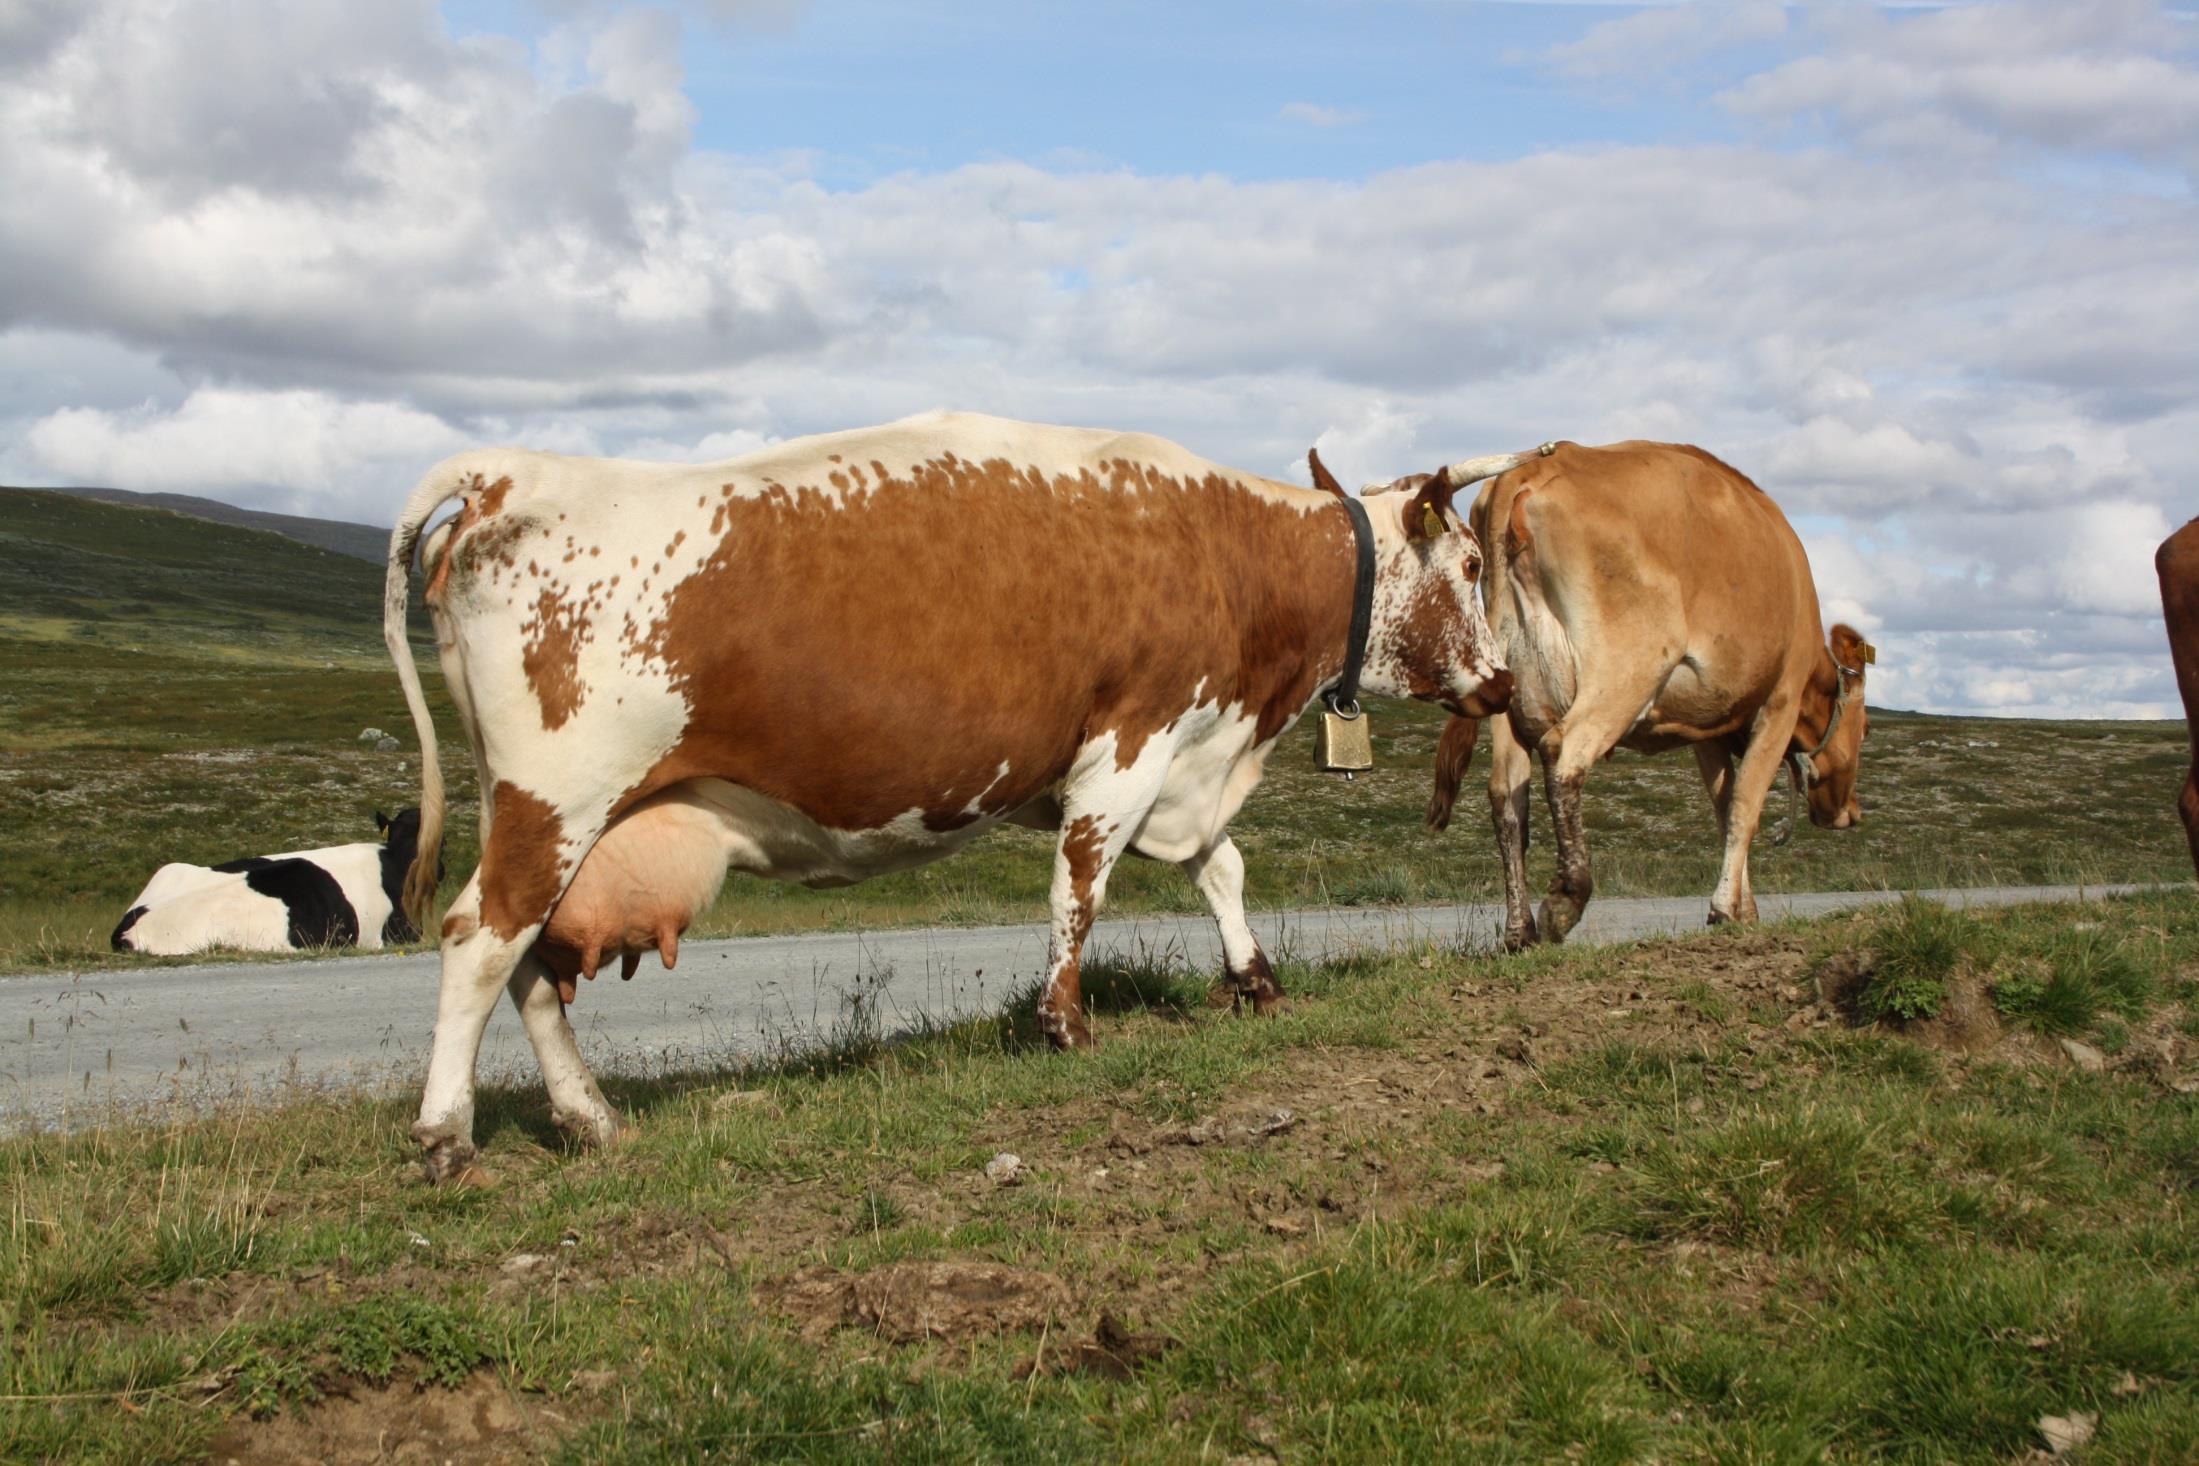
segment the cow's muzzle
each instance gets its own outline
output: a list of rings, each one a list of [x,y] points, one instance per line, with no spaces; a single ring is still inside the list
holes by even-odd
[[[1514,685],[1512,676],[1508,670],[1498,669],[1485,678],[1477,690],[1462,700],[1460,711],[1466,716],[1478,719],[1488,718],[1504,712],[1512,699]]]

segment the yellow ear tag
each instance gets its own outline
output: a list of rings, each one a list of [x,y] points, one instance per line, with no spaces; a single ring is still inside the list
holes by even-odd
[[[1447,526],[1442,516],[1433,505],[1424,505],[1424,537],[1433,538],[1446,533]]]
[[[1877,652],[1875,646],[1865,641],[1860,647],[1860,659],[1866,665],[1875,665],[1877,658]]]

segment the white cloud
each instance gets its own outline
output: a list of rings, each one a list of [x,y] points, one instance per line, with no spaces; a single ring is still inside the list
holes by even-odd
[[[1537,59],[1559,75],[1584,80],[1637,76],[1666,72],[1726,47],[1777,38],[1787,32],[1786,8],[1772,0],[1704,0],[1700,3],[1638,9],[1593,26],[1582,38],[1546,49]]]
[[[1360,111],[1304,101],[1294,101],[1281,107],[1277,115],[1284,120],[1302,122],[1319,128],[1330,128],[1357,124],[1366,120],[1366,115]]]
[[[1773,119],[1810,114],[1871,147],[1917,152],[2000,152],[2014,144],[2057,150],[2120,152],[2188,167],[2199,158],[2199,74],[2187,60],[2199,38],[2152,0],[2092,0],[2084,5],[2028,0],[2024,3],[1958,5],[1899,16],[1856,5],[1814,12],[1836,44],[1829,52],[1798,58],[1749,79],[1726,94],[1726,103],[1738,112]]]
[[[126,412],[91,408],[61,408],[33,424],[26,435],[29,452],[58,481],[151,490],[191,491],[253,489],[258,503],[310,504],[317,499],[342,501],[379,478],[381,495],[398,500],[425,464],[467,445],[468,438],[434,416],[395,403],[342,401],[315,391],[256,392],[204,387],[169,412],[152,405]]]

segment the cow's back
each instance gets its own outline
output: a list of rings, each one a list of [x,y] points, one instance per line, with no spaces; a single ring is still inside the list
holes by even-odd
[[[1328,497],[1224,469],[1158,438],[940,413],[878,428],[802,440],[713,466],[634,464],[490,451],[452,465],[479,482],[453,533],[429,545],[430,600],[451,632],[468,697],[480,708],[490,765],[598,743],[659,746],[658,764],[630,800],[695,776],[731,779],[844,828],[873,828],[904,816],[944,823],[1031,797],[1058,779],[1089,735],[1115,731],[1125,752],[1184,712],[1181,690],[1248,709],[1277,730],[1310,699],[1309,657],[1246,655],[1248,637],[1286,654],[1316,634],[1273,566],[1302,563],[1306,535],[1348,536]]]

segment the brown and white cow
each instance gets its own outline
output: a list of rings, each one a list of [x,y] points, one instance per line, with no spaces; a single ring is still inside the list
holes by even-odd
[[[404,632],[413,551],[429,518],[454,498],[460,510],[420,546],[443,667],[477,762],[483,794],[483,859],[444,923],[439,1013],[416,1136],[437,1179],[470,1160],[474,1060],[497,990],[508,987],[542,1065],[558,1123],[590,1140],[609,1140],[619,1125],[581,1060],[558,992],[609,955],[671,945],[728,869],[817,886],[844,884],[944,857],[1004,821],[1059,829],[1042,1025],[1059,1047],[1087,1046],[1078,956],[1114,864],[1126,851],[1183,865],[1220,924],[1229,983],[1262,1010],[1280,995],[1241,909],[1242,861],[1225,830],[1282,733],[1341,672],[1356,599],[1355,517],[1338,498],[1221,467],[1153,437],[936,413],[881,427],[794,441],[715,466],[639,464],[496,449],[462,454],[432,469],[405,507],[392,538],[384,628],[423,747],[423,845],[432,847],[445,813],[434,735]],[[1446,484],[1367,502],[1375,566],[1363,685],[1480,716],[1500,708],[1508,686],[1474,596],[1481,557]],[[1465,465],[1460,481],[1519,460]]]
[[[2188,731],[2192,745],[2192,763],[2180,791],[2178,806],[2195,866],[2199,871],[2199,519],[2192,520],[2171,535],[2157,550],[2156,560],[2167,630],[2180,695],[2186,710]]]
[[[1806,789],[1810,818],[1821,827],[1849,828],[1863,819],[1854,791],[1865,733],[1864,664],[1872,652],[1854,628],[1836,623],[1827,642],[1804,548],[1776,504],[1744,475],[1695,447],[1635,441],[1600,447],[1556,443],[1484,486],[1470,512],[1487,557],[1484,591],[1489,621],[1515,681],[1508,717],[1492,722],[1493,763],[1489,796],[1504,867],[1507,948],[1563,939],[1579,919],[1593,889],[1579,800],[1588,769],[1617,745],[1647,753],[1692,746],[1724,840],[1724,862],[1709,908],[1712,923],[1756,919],[1747,861],[1763,804],[1785,766]],[[1556,834],[1557,872],[1538,918],[1530,914],[1525,871],[1530,750],[1540,758]],[[1428,822],[1443,829],[1472,754],[1478,721],[1454,717],[1440,744]]]

